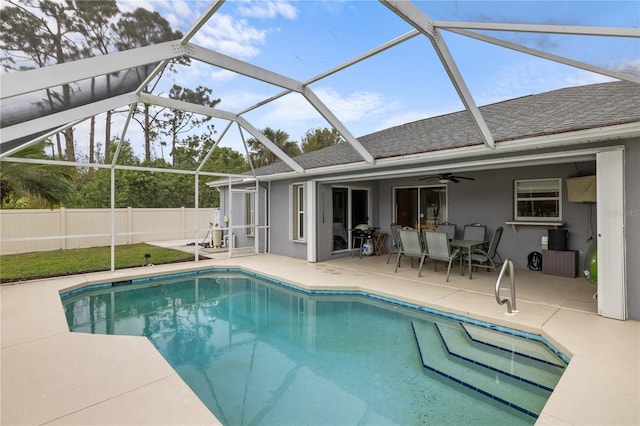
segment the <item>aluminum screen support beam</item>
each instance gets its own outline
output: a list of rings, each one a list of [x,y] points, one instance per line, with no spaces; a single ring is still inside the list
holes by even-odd
[[[448,29],[467,29],[497,31],[520,32],[541,33],[594,36],[623,37],[640,37],[640,28],[625,28],[605,27],[583,26],[557,25],[550,25],[515,23],[472,22],[464,22],[434,21],[434,25],[439,28]]]
[[[286,154],[263,134],[256,128],[247,121],[247,120],[240,116],[238,116],[236,120],[238,124],[248,131],[250,133],[259,141],[275,154],[279,158],[295,171],[302,174],[306,171],[297,163]]]
[[[444,67],[448,75],[467,111],[471,116],[472,120],[482,139],[485,145],[490,148],[495,148],[495,141],[474,100],[462,76],[439,31],[434,27],[433,22],[426,16],[412,3],[405,1],[378,0],[408,23],[421,32],[431,41],[435,51]]]
[[[327,121],[341,133],[345,138],[368,163],[373,163],[374,159],[338,119],[309,88],[305,87],[302,83],[293,79],[210,50],[202,47],[190,44],[188,47],[190,57],[227,70],[290,90],[291,91],[301,93]]]
[[[234,121],[237,119],[237,115],[233,113],[192,103],[170,98],[153,95],[146,93],[139,94],[140,101],[145,103],[168,108],[217,118],[229,121]]]
[[[448,29],[448,31],[458,34],[510,49],[566,65],[615,78],[632,82],[640,83],[640,76],[634,76],[630,74],[621,73],[567,58],[517,44],[492,37],[472,31],[461,29]]]
[[[2,99],[70,83],[81,80],[104,75],[127,69],[181,56],[188,54],[186,47],[181,45],[177,40],[108,54],[50,66],[42,68],[4,74],[0,80],[0,91]]]
[[[77,122],[110,110],[134,103],[138,100],[138,96],[134,92],[126,94],[120,95],[96,102],[42,117],[4,128],[0,134],[0,143],[8,142],[17,139],[26,135],[34,134],[63,126],[66,128]]]
[[[373,157],[351,133],[338,119],[322,102],[309,88],[305,88],[303,92],[304,96],[323,117],[335,128],[358,153],[366,162],[371,164],[375,161]]]
[[[189,50],[188,56],[192,58],[239,74],[287,89],[297,92],[302,92],[303,87],[301,82],[295,80],[268,70],[242,61],[197,45],[189,44],[185,47]]]
[[[298,173],[304,173],[304,169],[286,154],[244,118],[233,113],[178,100],[146,94],[140,94],[140,101],[173,109],[189,112],[236,122],[248,131],[280,159]]]
[[[38,142],[49,138],[60,132],[64,131],[67,127],[72,127],[80,123],[85,120],[79,120],[72,123],[66,123],[62,126],[56,128],[42,134],[42,133],[28,141],[21,144],[11,149],[6,150],[2,149],[0,151],[0,160],[10,156],[13,154]]]
[[[188,31],[186,32],[181,40],[181,44],[185,44],[189,42],[217,11],[220,7],[224,4],[225,0],[214,0],[207,8],[207,9]]]

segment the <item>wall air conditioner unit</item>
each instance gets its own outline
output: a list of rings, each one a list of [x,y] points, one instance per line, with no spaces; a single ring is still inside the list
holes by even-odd
[[[570,178],[566,178],[567,194],[568,202],[596,202],[596,178],[595,174],[590,176],[586,176]]]

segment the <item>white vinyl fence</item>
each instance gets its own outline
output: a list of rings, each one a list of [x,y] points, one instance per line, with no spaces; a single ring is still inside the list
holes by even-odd
[[[52,250],[104,246],[110,246],[112,226],[111,209],[68,209],[62,208],[53,210],[0,210],[0,255]],[[115,245],[121,245],[152,241],[175,240],[194,240],[196,235],[196,210],[191,208],[143,209],[124,208],[115,210]],[[208,233],[210,222],[216,222],[217,208],[201,208],[197,210],[198,239],[203,239]]]

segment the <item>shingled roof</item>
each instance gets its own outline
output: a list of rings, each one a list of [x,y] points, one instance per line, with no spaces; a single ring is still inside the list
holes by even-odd
[[[520,139],[610,126],[629,123],[640,122],[640,84],[620,81],[559,89],[541,94],[525,96],[484,106],[479,108],[497,144]],[[424,153],[483,144],[467,111],[461,111],[408,123],[359,137],[358,141],[377,159]],[[361,162],[362,158],[349,144],[343,143],[298,156],[294,160],[305,169]],[[285,163],[278,162],[255,170],[259,176],[292,171]]]

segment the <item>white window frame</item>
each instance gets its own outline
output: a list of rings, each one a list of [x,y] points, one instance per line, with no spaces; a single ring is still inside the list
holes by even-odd
[[[298,242],[305,242],[306,240],[305,234],[306,224],[306,220],[305,207],[306,203],[305,198],[305,192],[306,188],[304,183],[295,183],[290,186],[290,207],[291,217],[290,236],[290,240]]]
[[[540,179],[522,179],[514,181],[514,211],[513,209],[514,220],[519,221],[534,221],[549,222],[562,221],[562,207],[563,203],[562,182],[562,178],[544,178]],[[549,201],[551,200],[557,202],[558,208],[558,216],[520,216],[518,213],[518,201],[528,201],[532,202],[539,201]],[[554,180],[557,184],[557,191],[553,190],[557,193],[557,196],[547,197],[524,196],[518,192],[519,184],[528,183],[535,187],[535,183],[549,182]]]

